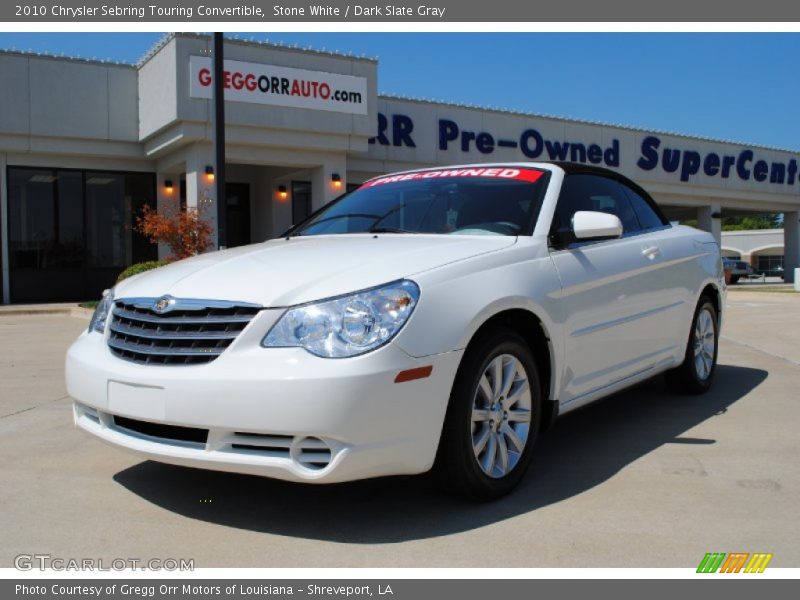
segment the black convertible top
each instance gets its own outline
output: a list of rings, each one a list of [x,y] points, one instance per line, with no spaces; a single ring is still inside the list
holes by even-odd
[[[613,179],[633,189],[644,199],[645,199],[659,216],[665,224],[669,222],[663,212],[653,198],[646,190],[629,178],[616,171],[603,167],[582,163],[562,161],[540,161],[560,167],[568,174],[591,174]]]

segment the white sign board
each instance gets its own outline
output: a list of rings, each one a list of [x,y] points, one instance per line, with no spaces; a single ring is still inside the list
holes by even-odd
[[[288,107],[367,115],[367,79],[362,77],[230,60],[224,60],[223,83],[225,100]],[[208,99],[212,98],[212,61],[210,57],[190,56],[190,97]]]

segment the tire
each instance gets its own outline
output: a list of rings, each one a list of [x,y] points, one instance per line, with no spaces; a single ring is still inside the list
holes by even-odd
[[[730,279],[730,283],[732,284],[736,284],[739,281],[740,277],[739,275],[732,275]]]
[[[695,311],[683,362],[680,366],[665,373],[665,379],[668,386],[672,391],[688,394],[698,394],[705,393],[711,386],[716,368],[719,336],[717,311],[709,298],[702,296]],[[698,342],[698,337],[702,338],[705,342]]]
[[[508,328],[496,328],[482,335],[470,344],[458,370],[452,390],[433,471],[446,491],[472,500],[485,501],[494,500],[507,494],[518,485],[530,463],[533,447],[541,424],[542,402],[541,381],[532,352],[521,336]],[[496,367],[501,365],[499,385],[495,384]]]

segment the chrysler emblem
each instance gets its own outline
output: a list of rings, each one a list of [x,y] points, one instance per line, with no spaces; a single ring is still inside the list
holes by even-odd
[[[153,310],[158,314],[162,314],[168,312],[172,307],[175,303],[175,299],[170,296],[163,296],[155,301],[153,305]]]

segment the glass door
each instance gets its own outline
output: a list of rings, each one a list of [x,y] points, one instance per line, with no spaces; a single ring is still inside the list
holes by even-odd
[[[312,200],[311,185],[311,181],[291,181],[292,207],[292,224],[297,224],[303,220],[311,214]]]
[[[251,240],[250,231],[250,186],[246,183],[229,183],[225,185],[226,197],[226,207],[227,247],[235,247],[250,244]]]

